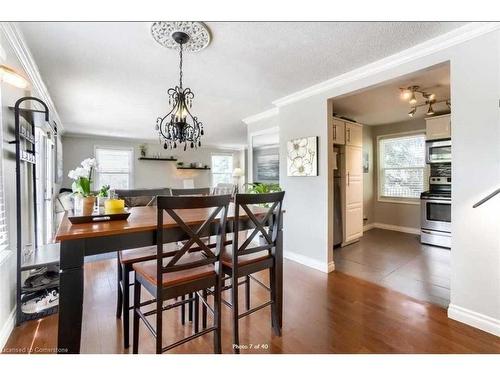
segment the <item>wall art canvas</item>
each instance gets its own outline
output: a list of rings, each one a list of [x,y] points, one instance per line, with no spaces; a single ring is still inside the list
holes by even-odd
[[[318,176],[318,160],[317,141],[318,137],[305,137],[287,141],[287,176],[296,176],[300,177],[305,176]]]
[[[267,155],[257,155],[257,181],[279,181],[279,154],[271,154]]]

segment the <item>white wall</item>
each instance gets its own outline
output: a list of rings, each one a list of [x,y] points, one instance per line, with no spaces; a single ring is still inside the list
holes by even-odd
[[[67,176],[69,171],[79,165],[84,158],[93,157],[95,146],[105,146],[129,148],[134,148],[133,179],[132,183],[133,188],[147,188],[166,187],[183,188],[183,179],[193,179],[195,187],[206,187],[211,186],[211,171],[189,170],[177,170],[176,162],[164,161],[151,161],[137,160],[140,156],[139,145],[144,142],[124,139],[101,137],[63,136],[64,165],[64,178],[63,187],[71,188],[71,181]],[[232,150],[203,147],[195,151],[189,149],[185,151],[179,150],[164,150],[159,143],[147,143],[148,155],[153,155],[160,151],[162,157],[176,156],[183,163],[198,162],[211,166],[211,153],[233,154],[233,167],[239,167],[242,160],[242,150]]]
[[[473,28],[454,35],[436,40],[363,68],[339,78],[326,87],[320,85],[299,97],[278,101],[282,172],[280,182],[286,191],[286,212],[284,220],[285,253],[293,252],[296,260],[319,269],[331,270],[332,255],[331,246],[332,216],[328,214],[328,203],[327,122],[326,115],[328,99],[373,85],[447,61],[451,62],[451,85],[453,149],[452,244],[451,302],[448,316],[496,334],[500,336],[500,221],[498,217],[500,202],[499,197],[478,209],[472,209],[473,203],[500,185],[500,122],[499,116],[500,80],[499,76],[500,56],[500,31],[496,30],[479,36]],[[286,142],[295,137],[319,135],[319,176],[304,178],[286,177]]]

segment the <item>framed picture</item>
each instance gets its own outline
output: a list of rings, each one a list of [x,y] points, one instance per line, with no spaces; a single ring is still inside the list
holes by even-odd
[[[266,155],[258,155],[256,159],[257,159],[257,181],[279,181],[279,154],[268,154]]]
[[[364,151],[363,154],[363,173],[369,173],[369,155],[367,151]]]
[[[287,142],[287,176],[295,176],[299,177],[316,176],[318,175],[318,141],[317,143],[318,137],[315,136],[309,137],[294,139]]]

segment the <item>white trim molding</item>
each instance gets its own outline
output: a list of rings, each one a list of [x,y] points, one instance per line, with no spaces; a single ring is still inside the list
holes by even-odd
[[[49,112],[50,118],[56,122],[59,134],[63,132],[64,128],[53,101],[43,80],[37,65],[25,41],[23,36],[16,23],[12,22],[0,22],[0,27],[13,50],[20,61],[26,73],[33,88],[49,108]]]
[[[287,105],[321,93],[326,91],[352,83],[381,72],[388,71],[395,67],[421,58],[430,55],[487,33],[500,29],[500,22],[472,22],[449,32],[436,37],[387,57],[327,80],[291,94],[271,102],[278,107]]]
[[[325,273],[329,273],[335,270],[335,266],[333,261],[328,263],[317,260],[304,255],[293,252],[287,251],[283,253],[283,257],[287,259],[291,260],[306,266],[320,271]]]
[[[246,125],[257,122],[264,119],[270,118],[279,114],[279,108],[275,107],[270,109],[254,115],[250,116],[247,117],[242,120]]]
[[[15,318],[16,308],[14,307],[10,313],[7,319],[4,324],[1,328],[0,333],[0,351],[4,348],[11,333],[14,328],[15,324]]]
[[[448,310],[448,316],[449,318],[463,323],[474,327],[484,331],[500,337],[500,320],[456,305],[450,303]]]

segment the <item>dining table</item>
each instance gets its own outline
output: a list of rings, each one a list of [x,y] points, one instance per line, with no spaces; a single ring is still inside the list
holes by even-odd
[[[84,287],[84,258],[88,256],[157,245],[157,208],[153,206],[145,206],[129,208],[130,215],[127,220],[107,221],[101,221],[78,224],[72,224],[66,213],[58,229],[55,240],[60,242],[60,262],[58,336],[57,352],[62,354],[66,353],[75,354],[80,352]],[[276,247],[273,249],[276,266],[275,278],[278,289],[275,303],[280,326],[282,321],[283,249],[282,223],[281,219],[277,235]],[[175,211],[189,227],[195,227],[203,224],[213,210],[209,208],[181,209]],[[189,238],[186,233],[169,215],[165,215],[163,229],[163,243],[169,243],[185,240]],[[246,230],[256,227],[245,212],[239,211],[239,230]],[[227,233],[232,232],[235,210],[234,204],[230,203],[227,216]],[[252,213],[259,219],[266,216],[269,209],[261,206],[249,206]],[[217,235],[219,231],[218,225],[213,225],[208,230],[207,236]]]

